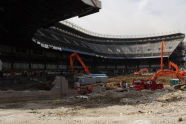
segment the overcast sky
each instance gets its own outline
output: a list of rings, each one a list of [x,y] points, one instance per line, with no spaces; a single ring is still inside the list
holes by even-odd
[[[82,27],[91,31],[103,34],[120,35],[142,35],[155,34],[165,32],[172,32],[177,31],[181,32],[186,33],[186,0],[101,0],[102,2],[102,9],[98,13],[90,15],[85,17],[79,18],[74,18],[70,19],[70,21]]]

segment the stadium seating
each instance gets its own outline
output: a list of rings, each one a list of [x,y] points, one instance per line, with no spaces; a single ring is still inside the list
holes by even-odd
[[[160,56],[161,45],[161,41],[164,40],[166,44],[165,53],[166,56],[170,56],[172,53],[177,47],[184,39],[185,35],[181,33],[169,34],[161,36],[142,37],[140,38],[127,38],[119,36],[118,37],[114,36],[103,36],[85,30],[69,22],[67,23],[58,23],[52,27],[51,27],[47,29],[42,29],[38,30],[33,39],[39,44],[46,44],[41,46],[43,46],[47,45],[52,48],[56,47],[60,48],[64,51],[75,52],[83,54],[90,55],[98,56],[108,58],[108,57],[113,58],[119,57],[122,58],[132,58],[151,57],[155,57]]]

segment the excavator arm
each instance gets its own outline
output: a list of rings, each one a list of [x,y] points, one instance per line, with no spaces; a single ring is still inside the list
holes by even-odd
[[[174,68],[176,72],[179,72],[179,68],[175,63],[171,62],[169,62],[169,68],[170,70],[172,66]]]
[[[178,73],[174,71],[170,70],[161,70],[157,71],[150,79],[147,79],[155,82],[158,77],[163,76],[174,75],[178,77]],[[180,78],[180,77],[179,76],[179,78]]]
[[[70,67],[72,72],[74,72],[74,59],[72,58],[76,57],[76,58],[80,63],[84,69],[85,72],[89,74],[92,73],[90,71],[81,58],[77,53],[72,53],[70,56]]]
[[[158,71],[149,79],[147,80],[155,81],[158,77],[163,76],[169,75],[173,75],[177,76],[178,79],[183,80],[183,79],[186,74],[186,72],[182,71],[180,71],[178,66],[174,63],[173,62],[169,62],[168,65],[169,70],[168,68],[168,70],[162,69],[161,69]],[[175,70],[171,70],[172,66]]]
[[[162,40],[161,56],[160,70],[155,73],[152,77],[146,80],[145,81],[146,82],[150,81],[153,83],[150,85],[149,86],[147,82],[145,85],[144,81],[142,81],[141,80],[141,85],[138,86],[138,85],[135,86],[137,90],[139,89],[141,90],[140,86],[141,87],[143,87],[148,86],[152,88],[153,89],[158,89],[158,87],[162,87],[160,88],[164,87],[159,84],[156,84],[156,81],[158,77],[162,76],[173,75],[177,76],[177,77],[180,81],[185,82],[185,79],[184,79],[186,75],[186,72],[184,71],[180,71],[179,67],[174,63],[173,62],[169,62],[168,65],[169,69],[164,69],[163,57],[164,55],[165,42],[163,41]],[[178,89],[181,86],[183,85],[178,85]],[[173,66],[174,70],[171,70]]]
[[[161,70],[157,71],[150,79],[147,79],[155,82],[158,77],[162,76],[175,75],[180,81],[184,81],[184,77],[186,76],[186,72],[185,71],[181,71],[167,70]]]

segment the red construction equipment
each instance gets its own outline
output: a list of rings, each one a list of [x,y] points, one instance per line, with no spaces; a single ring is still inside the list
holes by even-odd
[[[115,87],[115,82],[105,82],[104,79],[106,78],[103,78],[108,76],[105,75],[104,77],[104,74],[91,74],[91,72],[90,71],[81,58],[77,53],[72,53],[70,56],[70,66],[71,72],[74,72],[74,57],[76,57],[76,58],[80,63],[83,66],[84,70],[88,75],[84,74],[86,75],[81,76],[73,75],[74,79],[74,84],[75,82],[77,86],[75,88],[73,88],[77,90],[79,94],[87,94],[92,92],[95,87],[103,86],[112,88],[112,86]],[[100,83],[97,83],[97,81],[98,79]],[[118,83],[116,84],[120,84],[120,85],[122,84]],[[103,77],[100,77],[101,76]]]
[[[177,73],[179,71],[179,67],[174,63],[173,62],[169,62],[168,67],[170,70],[172,66],[175,70]]]
[[[72,53],[70,56],[70,64],[71,72],[74,72],[74,59],[72,58],[76,57],[76,58],[80,63],[83,67],[85,72],[88,74],[90,74],[91,73],[87,66],[86,66],[80,56],[76,53]]]
[[[177,77],[181,82],[183,80],[185,75],[186,75],[186,72],[184,71],[180,71],[179,67],[175,64],[176,63],[170,62],[168,64],[168,68],[170,69],[166,69],[162,68],[164,66],[163,61],[163,59],[161,59],[161,69],[158,71],[149,79],[148,80],[154,81],[160,76],[173,75],[177,76]],[[162,48],[164,48],[164,45],[166,44],[163,43],[164,41],[162,43]],[[162,57],[163,53],[163,52],[161,52],[161,58],[164,58]],[[174,69],[175,70],[171,70],[172,66]],[[163,49],[161,50],[163,51]]]
[[[163,89],[163,84],[157,84],[153,81],[141,80],[134,80],[132,86],[133,84],[133,88],[138,91],[146,89],[151,90]]]
[[[82,66],[83,66],[84,70],[87,74],[85,74],[81,76],[73,75],[74,79],[74,84],[75,82],[77,86],[75,86],[75,88],[78,92],[80,94],[87,94],[92,92],[93,90],[93,88],[97,87],[104,84],[102,84],[104,81],[104,79],[108,77],[107,76],[103,74],[91,74],[91,72],[90,71],[81,58],[77,53],[72,53],[70,56],[70,64],[71,72],[74,72],[74,57],[79,61]],[[97,83],[99,79],[99,82],[101,81],[102,83],[98,83]],[[101,76],[103,77],[100,77]]]
[[[133,85],[134,89],[138,90],[149,89],[154,90],[158,89],[162,89],[163,88],[163,84],[158,84],[156,83],[156,79],[161,76],[173,75],[177,76],[177,78],[181,81],[183,81],[185,76],[186,76],[186,72],[184,71],[180,71],[178,66],[174,63],[173,62],[169,62],[168,65],[169,69],[164,69],[163,57],[164,53],[163,51],[165,47],[165,44],[163,40],[162,42],[161,57],[160,70],[155,73],[151,78],[144,80],[135,80],[133,81]],[[171,70],[171,67],[175,68],[173,69],[175,70]]]
[[[162,41],[161,46],[161,56],[160,54],[161,57],[160,70],[163,70],[164,65],[163,61],[164,51],[165,45],[165,41]]]
[[[184,79],[185,74],[186,76],[186,72],[184,71],[180,71],[178,66],[174,63],[173,62],[169,62],[169,69],[165,69],[157,71],[150,79],[147,80],[155,81],[158,77],[168,75],[173,75],[177,76],[177,78],[181,81],[185,80]],[[171,70],[171,67],[174,67],[175,70]]]
[[[184,80],[184,76],[186,75],[186,72],[182,71],[180,71],[178,66],[174,63],[173,62],[169,62],[169,69],[165,69],[161,70],[161,69],[154,74],[151,78],[144,80],[137,80],[135,81],[134,79],[133,83],[133,87],[137,90],[150,89],[152,90],[161,89],[163,88],[163,84],[158,84],[156,83],[156,79],[161,76],[173,75],[177,76],[177,77],[180,81]],[[176,70],[171,70],[171,68],[172,67]]]
[[[149,69],[147,68],[142,68],[144,69],[140,69],[138,72],[134,72],[134,75],[140,75],[145,72],[149,72]]]

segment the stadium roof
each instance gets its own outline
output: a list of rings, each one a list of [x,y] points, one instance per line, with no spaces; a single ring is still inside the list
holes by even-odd
[[[172,32],[174,31],[170,32],[164,32],[156,34],[139,35],[114,35],[102,34],[90,31],[79,26],[67,20],[63,20],[65,21],[61,21],[61,22],[57,24],[60,25],[60,23],[67,26],[72,28],[78,31],[88,35],[94,36],[96,38],[101,38],[116,39],[134,39],[138,38],[139,40],[139,38],[144,39],[151,38],[159,36],[159,37],[161,36],[163,37],[174,34],[180,33],[182,32],[174,32],[176,31]]]
[[[48,27],[59,21],[67,19],[75,16],[79,16],[79,17],[98,12],[101,7],[101,2],[98,0],[1,0],[0,3],[0,17],[1,15],[0,24],[0,41],[5,41],[3,40],[17,42],[23,41],[25,42],[33,36],[34,32],[38,29],[42,27]]]

